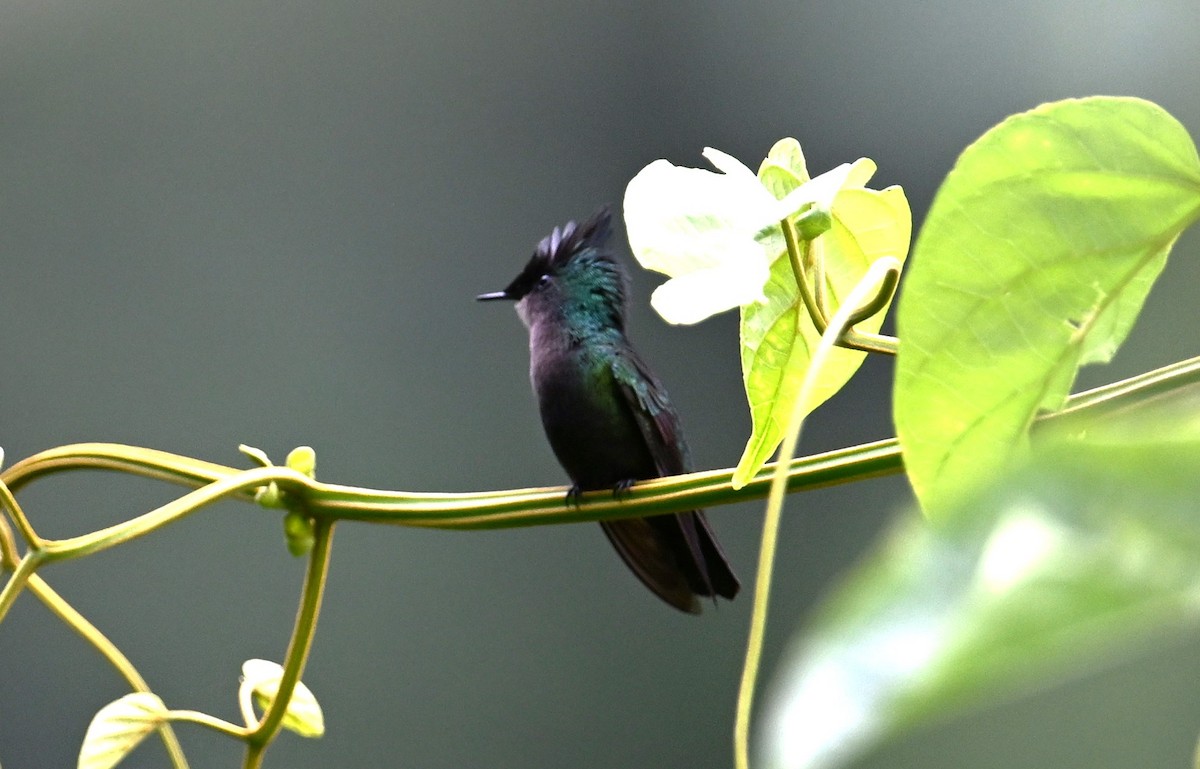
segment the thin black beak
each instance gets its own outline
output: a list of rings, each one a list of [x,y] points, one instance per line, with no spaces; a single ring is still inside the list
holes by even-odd
[[[479,301],[506,300],[511,298],[506,291],[498,291],[478,295],[476,298]]]

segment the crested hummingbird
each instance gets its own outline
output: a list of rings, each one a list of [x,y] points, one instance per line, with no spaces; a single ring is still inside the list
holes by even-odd
[[[581,491],[612,489],[616,495],[636,481],[688,472],[688,454],[678,419],[663,386],[632,347],[625,333],[625,308],[628,277],[608,245],[612,214],[606,206],[581,224],[570,221],[541,240],[522,272],[503,290],[479,295],[478,300],[512,300],[529,333],[531,380],[550,447],[573,483],[569,497],[576,498]],[[699,613],[702,607],[696,596],[734,598],[740,585],[700,509],[691,512],[600,522],[609,540],[634,574],[661,599],[684,612]]]

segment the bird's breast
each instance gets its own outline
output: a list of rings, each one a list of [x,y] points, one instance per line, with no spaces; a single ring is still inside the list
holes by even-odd
[[[575,484],[586,490],[609,488],[623,481],[656,477],[658,473],[636,419],[613,373],[611,353],[601,346],[579,344],[559,349],[552,354],[534,355],[531,359],[531,377],[548,440],[557,458]]]

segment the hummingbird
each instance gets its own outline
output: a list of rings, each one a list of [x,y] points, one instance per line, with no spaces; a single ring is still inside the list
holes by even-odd
[[[568,499],[577,499],[580,492],[607,489],[618,495],[637,481],[688,472],[689,460],[678,417],[661,383],[631,345],[624,330],[628,276],[608,245],[612,215],[606,206],[581,224],[569,221],[541,240],[523,270],[504,290],[478,295],[477,300],[511,300],[529,332],[531,382],[550,447],[573,483]],[[673,607],[689,613],[701,613],[700,597],[733,599],[740,586],[701,509],[683,513],[601,522],[601,527],[625,563],[648,588]]]

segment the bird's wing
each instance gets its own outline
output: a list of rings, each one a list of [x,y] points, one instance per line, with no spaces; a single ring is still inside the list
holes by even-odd
[[[678,419],[667,398],[665,389],[636,353],[627,347],[616,351],[611,358],[614,377],[625,400],[637,422],[645,443],[649,449],[659,474],[664,476],[678,474],[688,471],[687,447],[683,439]]]
[[[612,356],[613,374],[620,390],[636,421],[660,475],[674,475],[689,471],[689,461],[678,418],[667,398],[665,389],[635,352],[625,347]],[[697,510],[677,515],[655,516],[648,520],[660,536],[683,539],[691,558],[691,564],[683,565],[692,589],[700,595],[734,597],[740,586],[702,511]],[[618,551],[623,549],[610,532]]]

